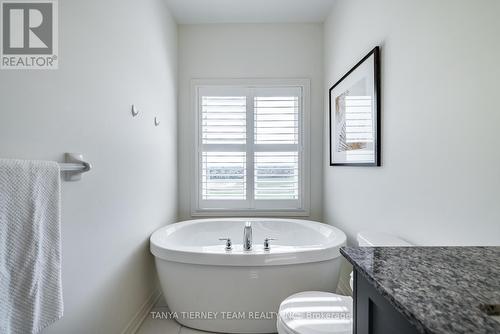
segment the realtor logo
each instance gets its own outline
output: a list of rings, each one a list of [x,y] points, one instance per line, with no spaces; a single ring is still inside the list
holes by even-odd
[[[1,58],[0,69],[57,69],[58,65],[58,47],[57,0],[35,0],[28,1],[0,0],[1,12],[0,16],[1,20]]]

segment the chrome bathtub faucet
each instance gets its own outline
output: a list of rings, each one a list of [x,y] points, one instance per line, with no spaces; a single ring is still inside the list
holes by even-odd
[[[245,223],[243,239],[243,248],[246,252],[247,251],[251,250],[252,246],[252,228],[250,220]]]
[[[227,238],[219,238],[220,241],[226,241],[225,250],[227,251],[231,251],[232,249],[232,243],[230,238],[229,237]]]
[[[264,241],[264,245],[263,249],[266,251],[269,251],[271,249],[270,245],[270,241],[273,241],[278,239],[272,238],[265,238]]]

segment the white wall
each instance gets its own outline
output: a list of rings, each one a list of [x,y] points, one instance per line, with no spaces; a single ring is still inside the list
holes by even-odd
[[[371,229],[388,231],[421,245],[500,245],[500,155],[497,145],[500,145],[500,113],[497,101],[500,72],[500,45],[497,40],[500,33],[500,2],[493,0],[472,1],[338,0],[325,26],[325,91],[371,49],[378,44],[382,47],[382,168],[328,167],[328,132],[324,138],[324,219],[347,232],[351,241],[358,230]],[[325,121],[328,112],[325,106]]]
[[[192,167],[193,146],[192,142],[193,132],[193,113],[190,88],[191,79],[202,78],[311,78],[311,84],[311,165],[311,219],[321,220],[322,156],[323,90],[323,46],[322,25],[318,24],[216,24],[212,25],[179,25],[179,174],[180,216],[184,219],[190,218],[190,187],[193,176]]]
[[[135,1],[131,0],[66,0],[59,1],[60,69],[52,71],[0,71],[0,158],[62,160],[63,152],[82,152],[95,167],[81,182],[62,184],[62,243],[65,316],[43,333],[120,333],[156,287],[156,277],[148,240],[150,233],[158,227],[174,220],[177,213],[176,162],[176,77],[177,37],[176,26],[162,0]],[[129,113],[132,102],[140,106],[141,114],[133,119]],[[157,114],[162,122],[156,129],[153,124],[153,116]]]

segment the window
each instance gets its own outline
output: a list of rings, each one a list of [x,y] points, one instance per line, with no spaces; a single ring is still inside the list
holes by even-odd
[[[284,84],[267,85],[263,84],[243,85],[199,84],[193,86],[196,104],[196,179],[193,213],[205,214],[211,211],[219,214],[240,212],[285,213],[292,211],[298,214],[307,212],[306,153],[304,149],[306,140],[305,94],[308,90],[308,81],[299,80],[292,84],[288,81]]]

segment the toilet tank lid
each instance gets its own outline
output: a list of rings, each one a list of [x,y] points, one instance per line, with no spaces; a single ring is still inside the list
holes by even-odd
[[[353,299],[349,296],[338,295],[333,293],[318,291],[307,291],[294,294],[285,299],[280,305],[278,313],[278,321],[284,328],[278,333],[295,334],[352,334]]]
[[[412,244],[400,238],[393,235],[381,232],[371,231],[363,231],[358,233],[357,237],[358,245],[362,247],[383,247],[412,246]]]

